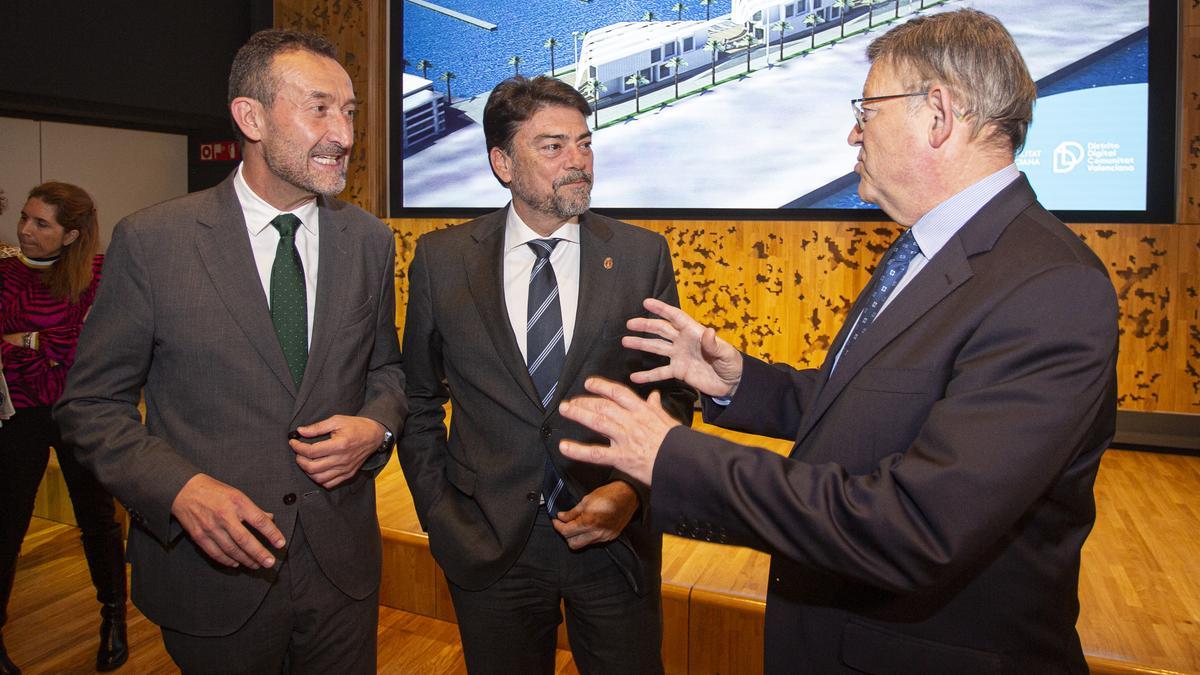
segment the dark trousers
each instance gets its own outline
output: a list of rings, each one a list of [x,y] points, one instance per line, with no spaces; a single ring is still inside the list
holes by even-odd
[[[499,581],[483,591],[467,591],[448,581],[460,631],[467,667],[471,674],[548,674],[554,672],[557,628],[563,620],[560,603],[565,607],[569,641],[576,666],[583,675],[606,673],[633,675],[662,673],[661,646],[662,639],[661,598],[657,586],[639,598],[607,553],[600,546],[573,552],[553,528],[544,509],[540,509],[530,539],[516,563]]]
[[[31,518],[38,488],[48,463],[50,446],[55,448],[77,522],[83,532],[81,537],[98,601],[105,603],[124,603],[126,594],[122,530],[115,520],[115,506],[112,498],[91,473],[77,461],[74,448],[64,445],[47,407],[17,409],[15,415],[0,426],[0,627],[5,623],[18,555]]]
[[[275,581],[259,607],[244,626],[228,636],[194,636],[162,627],[165,648],[185,675],[298,673],[361,675],[375,675],[377,662],[378,591],[359,601],[343,594],[322,572],[306,541],[301,523],[297,520]]]

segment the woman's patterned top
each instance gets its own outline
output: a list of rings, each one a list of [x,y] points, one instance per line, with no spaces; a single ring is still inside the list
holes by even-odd
[[[0,258],[0,334],[37,332],[37,343],[33,349],[13,345],[0,340],[0,358],[13,405],[17,409],[53,405],[62,394],[67,371],[74,362],[77,344],[85,316],[93,303],[100,279],[103,255],[96,255],[93,261],[93,281],[74,304],[52,297],[42,278],[42,270],[29,267],[18,257]]]

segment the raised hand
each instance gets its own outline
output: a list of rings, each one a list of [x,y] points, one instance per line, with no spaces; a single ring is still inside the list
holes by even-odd
[[[632,381],[639,384],[674,379],[680,380],[709,396],[723,398],[731,397],[740,382],[742,371],[742,355],[730,344],[717,336],[715,330],[697,322],[680,309],[652,298],[643,301],[644,307],[660,319],[638,317],[627,321],[628,330],[656,335],[659,339],[630,336],[622,338],[623,346],[666,357],[670,360],[669,364],[651,370],[635,372],[631,376]]]
[[[589,377],[584,387],[595,396],[578,397],[561,403],[559,409],[562,416],[585,426],[609,439],[611,445],[585,444],[570,440],[560,441],[560,450],[563,455],[575,460],[611,466],[647,485],[651,485],[654,463],[663,440],[669,431],[681,423],[668,415],[662,407],[659,391],[653,391],[645,401],[628,387],[599,377]]]

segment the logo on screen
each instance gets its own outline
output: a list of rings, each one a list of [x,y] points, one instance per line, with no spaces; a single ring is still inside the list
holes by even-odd
[[[1053,173],[1067,173],[1073,171],[1083,160],[1085,156],[1084,149],[1080,143],[1072,141],[1064,141],[1057,146],[1053,153]]]

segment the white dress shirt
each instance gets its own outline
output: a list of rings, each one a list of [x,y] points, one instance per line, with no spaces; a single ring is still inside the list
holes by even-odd
[[[537,257],[526,243],[535,239],[561,239],[552,252],[549,259],[557,280],[564,333],[564,352],[570,348],[577,311],[580,273],[580,225],[575,222],[567,222],[546,238],[526,226],[510,203],[506,221],[503,260],[504,295],[511,327],[522,355],[528,363],[526,332],[530,276]]]
[[[240,164],[234,179],[235,191],[241,206],[247,227],[257,271],[269,306],[271,274],[280,237],[278,230],[270,222],[283,212],[276,209],[256,194],[250,187],[244,178]],[[315,314],[319,242],[318,208],[315,197],[290,212],[301,220],[302,226],[295,232],[295,242],[304,270],[307,306],[307,335],[310,348]]]

